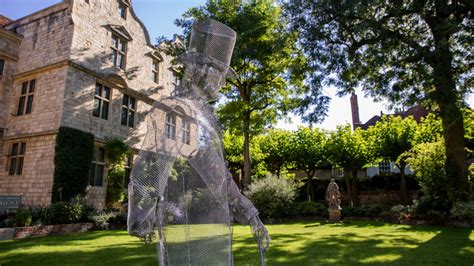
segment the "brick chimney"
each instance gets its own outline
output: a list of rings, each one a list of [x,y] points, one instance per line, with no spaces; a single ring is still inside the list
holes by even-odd
[[[354,92],[351,96],[350,101],[351,105],[352,121],[353,129],[356,129],[361,123],[359,116],[359,111],[357,95]]]

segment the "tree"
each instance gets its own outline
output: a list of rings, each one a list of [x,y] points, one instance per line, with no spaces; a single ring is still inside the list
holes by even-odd
[[[293,133],[289,142],[290,146],[290,156],[291,160],[295,165],[298,170],[304,171],[307,177],[307,190],[308,200],[310,201],[314,198],[313,183],[317,169],[325,168],[329,167],[327,147],[327,137],[326,132],[317,128],[301,127]]]
[[[304,76],[301,71],[301,65],[305,65],[303,55],[296,44],[296,34],[286,30],[286,23],[281,14],[281,8],[271,0],[252,1],[242,0],[224,0],[222,1],[209,1],[201,7],[191,8],[184,14],[182,19],[176,20],[176,24],[184,29],[185,35],[189,32],[193,19],[210,18],[220,21],[233,29],[237,32],[237,39],[232,58],[231,65],[236,72],[238,77],[233,80],[228,80],[227,86],[221,91],[225,97],[224,102],[218,111],[219,118],[226,128],[241,133],[244,137],[243,156],[244,154],[243,180],[244,188],[250,183],[251,173],[251,165],[250,146],[251,136],[261,131],[264,127],[274,123],[278,117],[296,106],[290,98],[297,90],[303,87]]]
[[[408,199],[405,175],[405,171],[407,164],[408,155],[413,146],[413,142],[417,128],[417,124],[413,117],[402,118],[401,116],[383,116],[381,121],[379,121],[373,126],[368,129],[369,133],[372,138],[371,141],[375,147],[375,151],[378,157],[385,160],[389,160],[395,162],[400,171],[400,199],[402,204],[408,204]]]
[[[311,58],[310,66],[314,74],[311,86],[317,87],[326,84],[337,85],[340,94],[351,93],[357,86],[377,99],[383,96],[395,104],[410,105],[424,102],[436,105],[439,110],[443,126],[443,135],[445,140],[447,173],[454,181],[455,190],[461,192],[455,197],[465,198],[467,189],[467,167],[464,146],[463,118],[460,107],[465,96],[473,91],[474,75],[473,77],[474,25],[473,16],[474,2],[467,0],[424,0],[416,1],[400,0],[378,1],[290,0],[285,7],[290,20],[292,29],[300,31],[300,44]]]
[[[358,193],[357,189],[358,175],[358,171],[367,166],[371,162],[373,161],[373,155],[366,137],[367,132],[358,128],[353,133],[349,124],[342,126],[337,126],[337,129],[330,134],[328,142],[328,148],[330,162],[335,166],[343,167],[344,171],[344,176],[346,184],[348,190],[348,194],[351,205],[356,205],[358,200],[357,197]]]
[[[264,134],[259,136],[255,139],[257,142],[264,157],[264,161],[268,168],[268,170],[279,177],[281,172],[283,168],[289,164],[292,149],[291,148],[290,137],[291,139],[292,134],[290,131],[278,129],[273,129]]]

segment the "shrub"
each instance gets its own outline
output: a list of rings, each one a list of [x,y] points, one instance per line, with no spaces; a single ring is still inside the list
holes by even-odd
[[[420,198],[418,205],[414,209],[413,216],[417,219],[421,219],[428,220],[434,222],[438,224],[442,224],[446,222],[449,212],[452,206],[451,202],[448,199],[436,196],[429,196],[427,195]]]
[[[327,216],[327,207],[323,204],[319,202],[305,201],[306,202],[301,202],[299,205],[300,214],[304,216],[316,216],[314,215],[321,216]]]
[[[89,217],[95,224],[97,226],[103,229],[108,229],[109,227],[109,222],[114,218],[117,216],[117,212],[111,211],[103,211],[90,215]]]
[[[472,201],[465,202],[461,202],[454,204],[453,208],[451,210],[451,215],[453,218],[460,219],[464,220],[465,219],[469,220],[474,219],[474,200],[470,200]]]
[[[17,210],[16,208],[14,222],[15,226],[21,227],[26,226],[30,226],[32,222],[32,215],[31,211],[27,208],[18,208]]]
[[[89,213],[93,212],[93,208],[87,205],[84,198],[79,196],[77,196],[68,202],[59,202],[51,204],[47,212],[46,218],[49,219],[49,224],[66,224],[71,223],[84,222],[89,221],[88,217]]]
[[[447,175],[445,169],[446,154],[443,141],[439,141],[432,143],[424,143],[416,145],[413,150],[414,150],[407,161],[411,168],[415,173],[415,175],[420,184],[422,190],[427,197],[427,202],[437,198],[448,200],[452,194],[450,188],[452,187],[451,180]]]
[[[253,203],[259,211],[261,217],[270,218],[282,217],[291,213],[293,206],[293,204],[298,186],[297,184],[284,178],[279,178],[270,174],[263,178],[255,181],[254,181],[249,187],[245,194]]]
[[[342,212],[343,216],[368,217],[377,217],[383,212],[388,210],[387,206],[380,204],[369,204],[367,205],[348,207],[342,208]]]
[[[71,199],[75,196],[84,192],[88,182],[91,160],[93,153],[93,135],[76,129],[65,127],[60,127],[56,138],[55,155],[54,161],[55,165],[54,178],[52,196],[52,202],[67,201]]]

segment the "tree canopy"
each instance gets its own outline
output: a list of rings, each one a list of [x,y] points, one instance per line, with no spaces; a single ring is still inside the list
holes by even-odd
[[[417,124],[413,117],[402,118],[401,116],[383,116],[381,121],[379,121],[367,130],[370,136],[370,141],[374,146],[374,150],[377,157],[384,160],[389,160],[395,162],[400,171],[400,198],[402,204],[408,204],[408,199],[405,176],[405,169],[407,165],[407,159],[412,148],[417,129]]]
[[[259,132],[265,127],[276,122],[277,118],[296,107],[298,90],[304,89],[304,75],[302,66],[306,64],[304,55],[296,44],[297,34],[287,30],[287,21],[283,18],[280,6],[271,0],[253,1],[244,1],[224,0],[222,1],[209,1],[202,6],[190,9],[184,14],[182,19],[176,20],[176,24],[184,29],[185,34],[188,33],[194,19],[209,18],[217,20],[227,25],[237,32],[237,38],[231,63],[231,67],[237,72],[237,78],[233,80],[228,80],[227,86],[220,91],[226,97],[221,101],[222,105],[218,109],[219,118],[226,128],[239,132],[244,136],[244,165],[243,182],[245,187],[250,181],[251,168],[250,151],[250,143],[252,135]]]
[[[461,198],[465,194],[467,181],[463,131],[463,121],[460,108],[466,95],[473,91],[474,83],[473,69],[474,65],[474,49],[473,18],[474,2],[469,0],[447,1],[427,0],[417,1],[399,0],[379,1],[289,0],[286,5],[286,13],[291,23],[291,28],[300,33],[299,43],[311,59],[309,67],[313,73],[311,86],[316,87],[331,84],[339,88],[340,95],[352,92],[359,86],[368,94],[377,99],[386,98],[396,105],[410,106],[416,103],[429,103],[439,109],[442,120],[447,156],[446,164],[448,175],[455,180],[454,184]]]

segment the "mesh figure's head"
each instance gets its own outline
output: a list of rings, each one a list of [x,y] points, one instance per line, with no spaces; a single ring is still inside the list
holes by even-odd
[[[178,57],[178,61],[184,65],[185,71],[183,85],[190,84],[196,85],[197,93],[207,100],[212,100],[216,98],[218,94],[218,90],[225,85],[226,78],[235,78],[236,74],[230,67],[230,62],[236,38],[236,33],[229,27],[217,21],[209,19],[195,21],[192,27],[189,46],[187,52]]]

